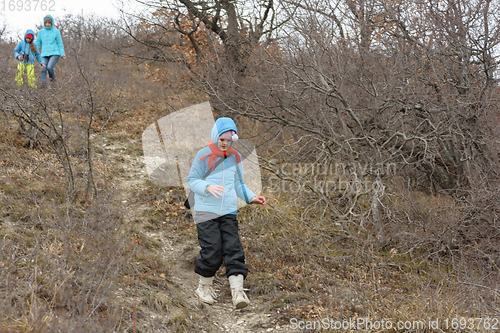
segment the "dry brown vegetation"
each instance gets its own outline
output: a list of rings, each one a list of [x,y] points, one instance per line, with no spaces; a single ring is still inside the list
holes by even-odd
[[[139,329],[145,312],[154,302],[141,309],[144,296],[165,292],[169,270],[160,254],[157,241],[150,241],[143,235],[144,225],[156,224],[158,217],[153,209],[132,220],[123,201],[130,197],[137,197],[152,206],[163,190],[153,193],[149,187],[139,190],[121,186],[120,182],[133,176],[125,175],[130,159],[137,160],[141,155],[140,135],[150,122],[170,111],[198,101],[188,93],[175,95],[147,81],[140,66],[118,58],[103,50],[96,40],[81,39],[65,39],[67,61],[60,60],[56,68],[58,82],[45,89],[31,89],[26,86],[14,87],[15,62],[11,52],[15,46],[2,42],[1,57],[5,65],[2,69],[1,94],[2,101],[0,181],[0,292],[2,296],[0,316],[0,332],[85,332],[133,331],[135,288],[140,281],[139,302],[136,313]],[[68,31],[81,23],[78,18],[69,18],[62,24]],[[166,318],[167,327],[190,327],[185,322]],[[155,273],[139,281],[140,277],[152,269]],[[140,166],[134,169],[133,177],[139,177]]]
[[[141,54],[166,65],[181,64],[188,75],[185,81],[208,94],[216,115],[227,115],[236,118],[244,136],[253,139],[262,158],[263,178],[271,204],[265,214],[252,212],[247,237],[252,240],[248,245],[257,253],[255,273],[273,279],[273,283],[258,283],[261,292],[306,293],[284,305],[275,298],[286,321],[292,317],[287,311],[291,308],[307,316],[353,317],[361,313],[371,318],[451,318],[459,316],[492,316],[498,314],[499,242],[498,142],[499,96],[496,56],[500,41],[497,12],[498,2],[432,1],[426,3],[410,1],[291,1],[231,2],[214,0],[207,2],[172,1],[165,5],[153,1],[147,6],[158,9],[152,17],[141,16],[139,31],[124,30],[145,48]],[[168,78],[180,76],[160,67],[151,74],[168,85]],[[344,303],[351,298],[351,303],[342,307],[334,301],[336,293]],[[313,287],[314,281],[331,281],[323,288]],[[352,302],[362,299],[363,311]],[[349,288],[337,287],[343,278]],[[338,309],[355,311],[347,315]],[[381,298],[378,292],[388,290]]]
[[[190,48],[188,37],[176,38],[172,11],[160,11],[156,18],[169,29],[153,24],[141,26],[139,36],[145,43],[137,44],[91,20],[72,17],[60,21],[65,37],[68,59],[57,64],[58,83],[45,90],[13,87],[14,63],[10,50],[15,46],[2,43],[0,94],[2,105],[0,140],[0,331],[39,332],[111,332],[220,331],[221,320],[235,321],[234,332],[290,331],[291,320],[355,320],[359,318],[390,321],[450,320],[446,331],[457,331],[450,321],[455,318],[499,318],[499,258],[498,125],[498,84],[484,64],[459,60],[463,36],[456,36],[452,55],[434,52],[443,38],[429,48],[404,33],[405,22],[390,21],[395,9],[360,14],[351,1],[351,22],[360,39],[319,35],[308,25],[320,28],[327,23],[319,10],[291,2],[284,2],[295,8],[295,33],[282,41],[246,45],[230,52],[207,30],[197,33],[198,43]],[[220,313],[221,305],[207,308],[192,299],[192,260],[196,254],[196,230],[189,213],[180,207],[185,195],[180,188],[158,188],[141,175],[141,132],[158,118],[210,98],[216,115],[234,116],[243,136],[254,141],[262,158],[264,193],[270,202],[266,208],[245,207],[238,213],[250,273],[246,282],[253,307],[241,312]],[[238,318],[256,313],[270,315],[265,321],[248,321],[247,326],[238,325]],[[130,50],[137,58],[121,58],[99,47],[104,39],[115,54]],[[225,279],[221,270],[216,280],[222,290]],[[425,37],[430,27],[421,24],[418,31]],[[185,17],[178,22],[184,28],[193,27]],[[235,65],[239,52],[245,55],[245,63]],[[447,30],[444,22],[434,32],[444,34]],[[227,292],[221,292],[221,303],[229,303]],[[478,52],[468,58],[488,60]],[[241,38],[255,35],[243,29]]]

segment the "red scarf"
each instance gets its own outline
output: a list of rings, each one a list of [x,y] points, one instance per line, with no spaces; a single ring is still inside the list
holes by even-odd
[[[231,154],[235,155],[238,164],[239,163],[241,162],[241,158],[239,154],[236,150],[231,147],[226,150],[227,151],[222,151],[214,144],[212,140],[211,140],[209,144],[210,150],[211,148],[211,153],[208,154],[204,156],[199,159],[200,161],[208,157],[207,165],[211,171],[212,171],[215,166],[216,160],[220,157],[225,157],[228,155],[226,154]]]

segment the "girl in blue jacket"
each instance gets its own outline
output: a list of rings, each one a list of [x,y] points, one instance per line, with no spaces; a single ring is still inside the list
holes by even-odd
[[[209,304],[213,304],[215,295],[212,285],[214,276],[224,260],[226,275],[229,279],[234,307],[238,309],[248,306],[249,302],[243,288],[243,282],[249,272],[244,260],[244,251],[239,238],[238,227],[238,222],[236,218],[237,208],[237,196],[249,204],[254,203],[264,206],[267,202],[264,197],[255,195],[243,182],[243,168],[241,155],[231,145],[238,139],[236,126],[233,120],[229,118],[219,118],[212,129],[210,145],[197,152],[188,177],[189,188],[195,193],[195,200],[193,209],[201,250],[196,261],[195,272],[200,275],[199,285],[195,292],[202,301]]]
[[[34,32],[31,30],[27,30],[24,36],[24,39],[18,43],[14,50],[14,57],[18,60],[17,71],[15,78],[16,84],[17,86],[21,86],[23,83],[23,79],[24,71],[26,70],[28,85],[31,87],[35,87],[35,83],[36,79],[35,77],[34,70],[35,59],[44,67],[41,56],[38,50],[33,42],[34,36]]]
[[[61,35],[58,29],[54,27],[54,21],[51,15],[46,15],[44,18],[44,27],[38,33],[36,43],[37,48],[41,50],[41,55],[46,66],[42,70],[41,76],[42,84],[46,84],[47,80],[47,71],[53,83],[55,79],[54,67],[59,59],[59,56],[66,60],[66,57],[62,40]]]

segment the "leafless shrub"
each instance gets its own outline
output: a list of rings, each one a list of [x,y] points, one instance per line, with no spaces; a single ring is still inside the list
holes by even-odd
[[[131,322],[130,296],[118,288],[123,287],[123,276],[142,274],[158,263],[154,256],[141,252],[147,249],[134,242],[134,236],[129,234],[123,224],[123,213],[116,201],[115,192],[108,169],[112,169],[103,152],[93,140],[116,116],[126,111],[126,100],[117,100],[115,95],[131,89],[131,85],[109,88],[114,76],[101,76],[108,54],[98,44],[98,39],[75,39],[63,33],[68,59],[59,61],[55,69],[57,81],[46,89],[32,89],[25,86],[14,87],[15,66],[1,67],[0,90],[2,117],[1,125],[2,173],[0,180],[0,213],[2,217],[0,223],[0,292],[1,296],[0,311],[1,331],[81,331],[106,332],[129,329]],[[15,64],[11,52],[14,46],[2,44],[0,56],[8,64]],[[64,32],[79,23],[73,18],[68,18],[62,23]],[[149,257],[145,264],[136,264],[140,256]]]
[[[457,279],[451,271],[439,278],[459,285],[486,275],[483,291],[493,287],[499,272],[492,263],[498,255],[498,156],[498,126],[492,125],[499,119],[496,51],[500,41],[496,3],[488,2],[390,2],[374,1],[327,2],[281,1],[271,7],[277,18],[287,17],[278,26],[258,15],[253,19],[274,28],[252,40],[255,25],[238,16],[231,31],[231,25],[216,25],[207,21],[219,16],[203,16],[213,8],[230,21],[232,13],[219,1],[192,3],[177,2],[157,13],[164,21],[152,25],[156,28],[187,27],[179,34],[193,45],[184,52],[177,53],[193,84],[208,94],[217,116],[227,115],[236,118],[243,135],[254,139],[261,155],[271,195],[282,196],[296,205],[291,216],[311,228],[328,223],[339,226],[345,238],[384,253],[393,249],[402,261],[397,268],[418,267],[432,263],[440,267],[449,267],[463,275]],[[228,45],[222,34],[237,30],[239,43]],[[154,36],[153,30],[132,35],[140,42]],[[156,45],[164,53],[180,49],[167,45]],[[228,46],[237,49],[237,53],[228,53]],[[313,236],[302,234],[305,243]],[[221,29],[213,35],[215,25]]]

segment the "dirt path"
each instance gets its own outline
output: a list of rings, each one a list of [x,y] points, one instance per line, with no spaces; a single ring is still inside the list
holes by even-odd
[[[183,232],[169,232],[161,229],[148,231],[144,228],[144,232],[147,237],[161,241],[161,256],[167,265],[169,273],[167,279],[167,311],[158,311],[147,307],[144,301],[139,303],[143,306],[141,310],[145,317],[138,325],[142,332],[169,332],[168,325],[185,320],[187,327],[198,327],[197,332],[288,332],[287,327],[278,325],[271,310],[270,295],[253,295],[250,290],[249,295],[251,303],[247,308],[239,310],[233,310],[229,285],[226,275],[218,274],[215,279],[214,288],[218,296],[217,301],[214,305],[206,305],[197,298],[194,293],[198,283],[198,277],[194,272],[194,263],[199,250],[199,246],[196,238]],[[122,171],[117,174],[117,188],[120,192],[122,202],[127,209],[126,214],[128,221],[138,221],[145,220],[144,212],[148,212],[148,204],[138,198],[137,193],[143,193],[148,190],[147,173],[141,157],[123,154],[127,149],[126,144],[107,144],[105,139],[103,143],[108,159],[121,160],[119,167]],[[161,290],[155,296],[161,295]]]

